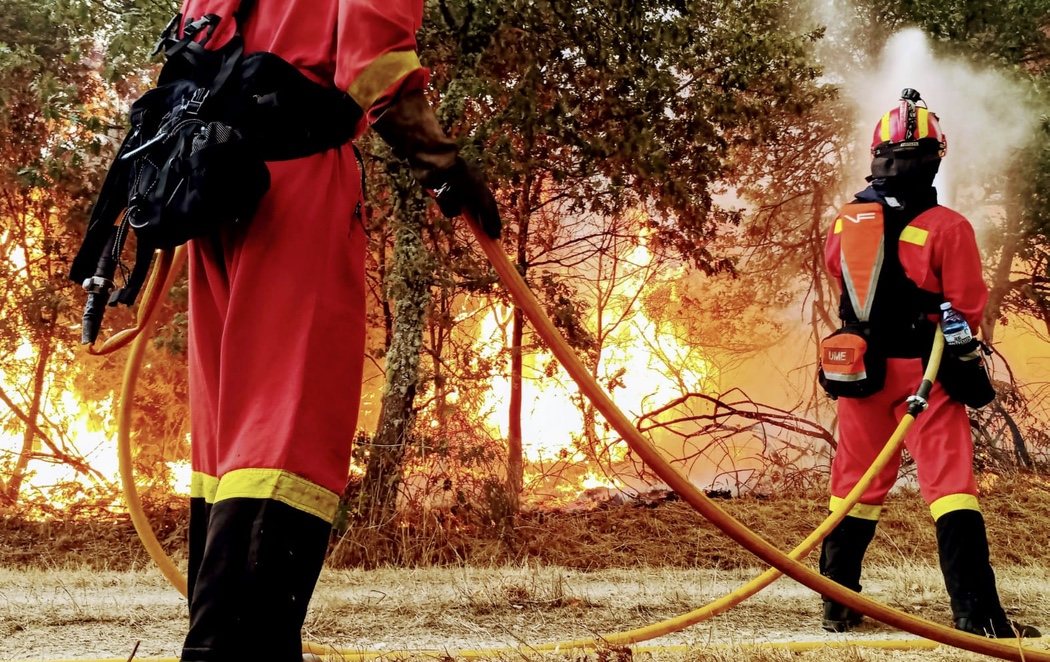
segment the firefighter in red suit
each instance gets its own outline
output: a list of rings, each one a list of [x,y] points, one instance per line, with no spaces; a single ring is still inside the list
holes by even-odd
[[[285,662],[302,659],[300,631],[327,546],[332,521],[347,475],[361,386],[365,332],[365,237],[360,170],[351,143],[302,159],[268,163],[272,184],[251,222],[216,237],[190,242],[189,349],[192,432],[192,469],[189,580],[190,627],[182,653],[182,662],[210,662],[252,659]],[[292,64],[315,82],[347,91],[365,113],[356,136],[371,125],[410,166],[414,175],[433,193],[446,216],[469,208],[489,235],[499,237],[500,221],[493,197],[477,173],[458,156],[456,145],[441,130],[423,94],[429,72],[420,65],[414,36],[422,21],[422,0],[255,0],[240,23],[246,53],[269,50]],[[223,17],[207,48],[222,46],[238,29],[232,17],[239,7],[237,0],[185,0],[182,24],[209,13]]]
[[[930,353],[941,301],[947,301],[964,316],[972,329],[978,329],[988,297],[973,227],[961,214],[938,204],[933,182],[947,145],[936,115],[928,110],[916,91],[905,90],[899,103],[879,120],[873,136],[870,184],[853,203],[878,203],[885,224],[879,238],[883,248],[868,251],[879,264],[876,280],[844,257],[844,238],[857,219],[840,213],[826,240],[826,265],[842,290],[840,315],[846,324],[867,317],[873,341],[887,357],[885,383],[881,390],[866,397],[838,397],[839,441],[832,464],[830,506],[836,508],[872,463],[907,409],[906,400],[923,377],[923,358]],[[941,383],[935,383],[928,399],[928,409],[911,428],[905,443],[916,464],[919,487],[935,521],[940,561],[956,628],[990,637],[1038,636],[1036,629],[1008,621],[999,600],[973,471],[973,450],[966,406],[948,397]],[[820,561],[821,574],[859,592],[862,558],[874,535],[884,500],[898,477],[899,455],[875,480],[842,523],[824,539]],[[824,600],[823,629],[842,632],[860,623],[860,614],[830,600]],[[857,315],[862,306],[868,315]],[[864,254],[851,247],[852,255]]]

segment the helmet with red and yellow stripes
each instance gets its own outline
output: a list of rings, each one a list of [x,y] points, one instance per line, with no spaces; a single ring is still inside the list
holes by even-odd
[[[871,150],[873,156],[887,156],[892,153],[898,158],[906,156],[910,153],[920,156],[936,154],[938,158],[943,158],[948,150],[946,137],[939,124],[939,118],[927,108],[918,91],[907,87],[902,92],[899,104],[883,115],[874,130]]]

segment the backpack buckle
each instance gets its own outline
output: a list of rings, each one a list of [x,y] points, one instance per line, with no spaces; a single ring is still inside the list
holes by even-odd
[[[194,92],[190,99],[185,102],[185,109],[187,114],[191,116],[197,116],[209,94],[209,90],[205,88],[197,88]]]
[[[176,13],[163,30],[149,57],[154,57],[167,48],[170,43],[174,40],[176,30],[182,18],[182,13]]]

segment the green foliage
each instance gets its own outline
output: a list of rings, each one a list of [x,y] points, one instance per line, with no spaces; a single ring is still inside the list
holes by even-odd
[[[428,4],[427,30],[422,41],[426,62],[433,64],[447,119],[461,131],[470,131],[470,150],[478,153],[507,196],[508,208],[529,214],[554,200],[568,200],[567,214],[611,214],[636,205],[653,209],[653,228],[660,238],[705,270],[716,271],[730,266],[703,246],[716,229],[711,195],[728,172],[727,158],[737,145],[756,145],[776,136],[781,127],[768,121],[771,110],[789,109],[797,113],[811,106],[818,94],[817,71],[807,59],[807,45],[814,35],[798,35],[784,27],[787,16],[783,3],[764,0],[632,3],[617,0],[495,3],[447,0]],[[542,179],[543,193],[530,198],[524,186]]]
[[[0,303],[0,370],[11,385],[8,421],[33,421],[37,430],[27,435],[21,452],[9,467],[17,477],[28,457],[54,458],[77,465],[80,461],[75,437],[65,427],[75,415],[87,412],[98,425],[113,413],[99,403],[109,403],[120,382],[121,361],[87,360],[75,351],[84,293],[66,278],[69,264],[80,240],[90,206],[124,124],[120,109],[129,92],[137,92],[151,76],[146,56],[161,25],[174,10],[172,3],[147,0],[48,0],[44,1],[10,0],[0,15],[0,250],[8,267]],[[185,382],[178,359],[156,354],[144,376],[142,430],[148,440],[141,458],[149,469],[164,465],[157,460],[183,454],[185,407],[178,395]],[[111,332],[130,322],[128,311],[111,311],[105,327]],[[63,404],[64,391],[76,387],[83,402],[80,413]],[[29,340],[32,352],[23,347]],[[8,496],[18,498],[14,488]]]
[[[885,35],[908,24],[916,24],[951,50],[996,59],[1001,65],[1012,66],[1045,68],[1050,58],[1050,34],[1046,31],[1050,21],[1050,5],[1044,0],[1004,0],[997,2],[986,2],[982,0],[900,0],[890,3],[873,0],[859,0],[858,5],[867,15],[871,23],[884,27]]]

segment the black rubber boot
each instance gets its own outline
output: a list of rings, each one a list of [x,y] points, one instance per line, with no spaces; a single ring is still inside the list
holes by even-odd
[[[863,557],[875,533],[877,521],[847,516],[823,541],[819,565],[821,574],[850,589],[859,592],[861,588],[860,579]],[[834,601],[825,598],[823,602],[822,628],[830,632],[847,632],[861,623],[863,615]]]
[[[202,499],[191,499],[189,588],[190,627],[182,652],[181,662],[224,662],[254,659],[276,662],[303,662],[301,631],[309,602],[326,553],[330,527],[324,520],[275,500],[233,497],[208,506]]]
[[[1036,628],[1016,623],[1008,619],[1001,605],[996,586],[994,573],[990,564],[986,529],[982,514],[975,510],[957,510],[942,515],[936,523],[939,557],[946,588],[950,598],[955,628],[973,634],[994,638],[1039,637],[1040,633]]]

